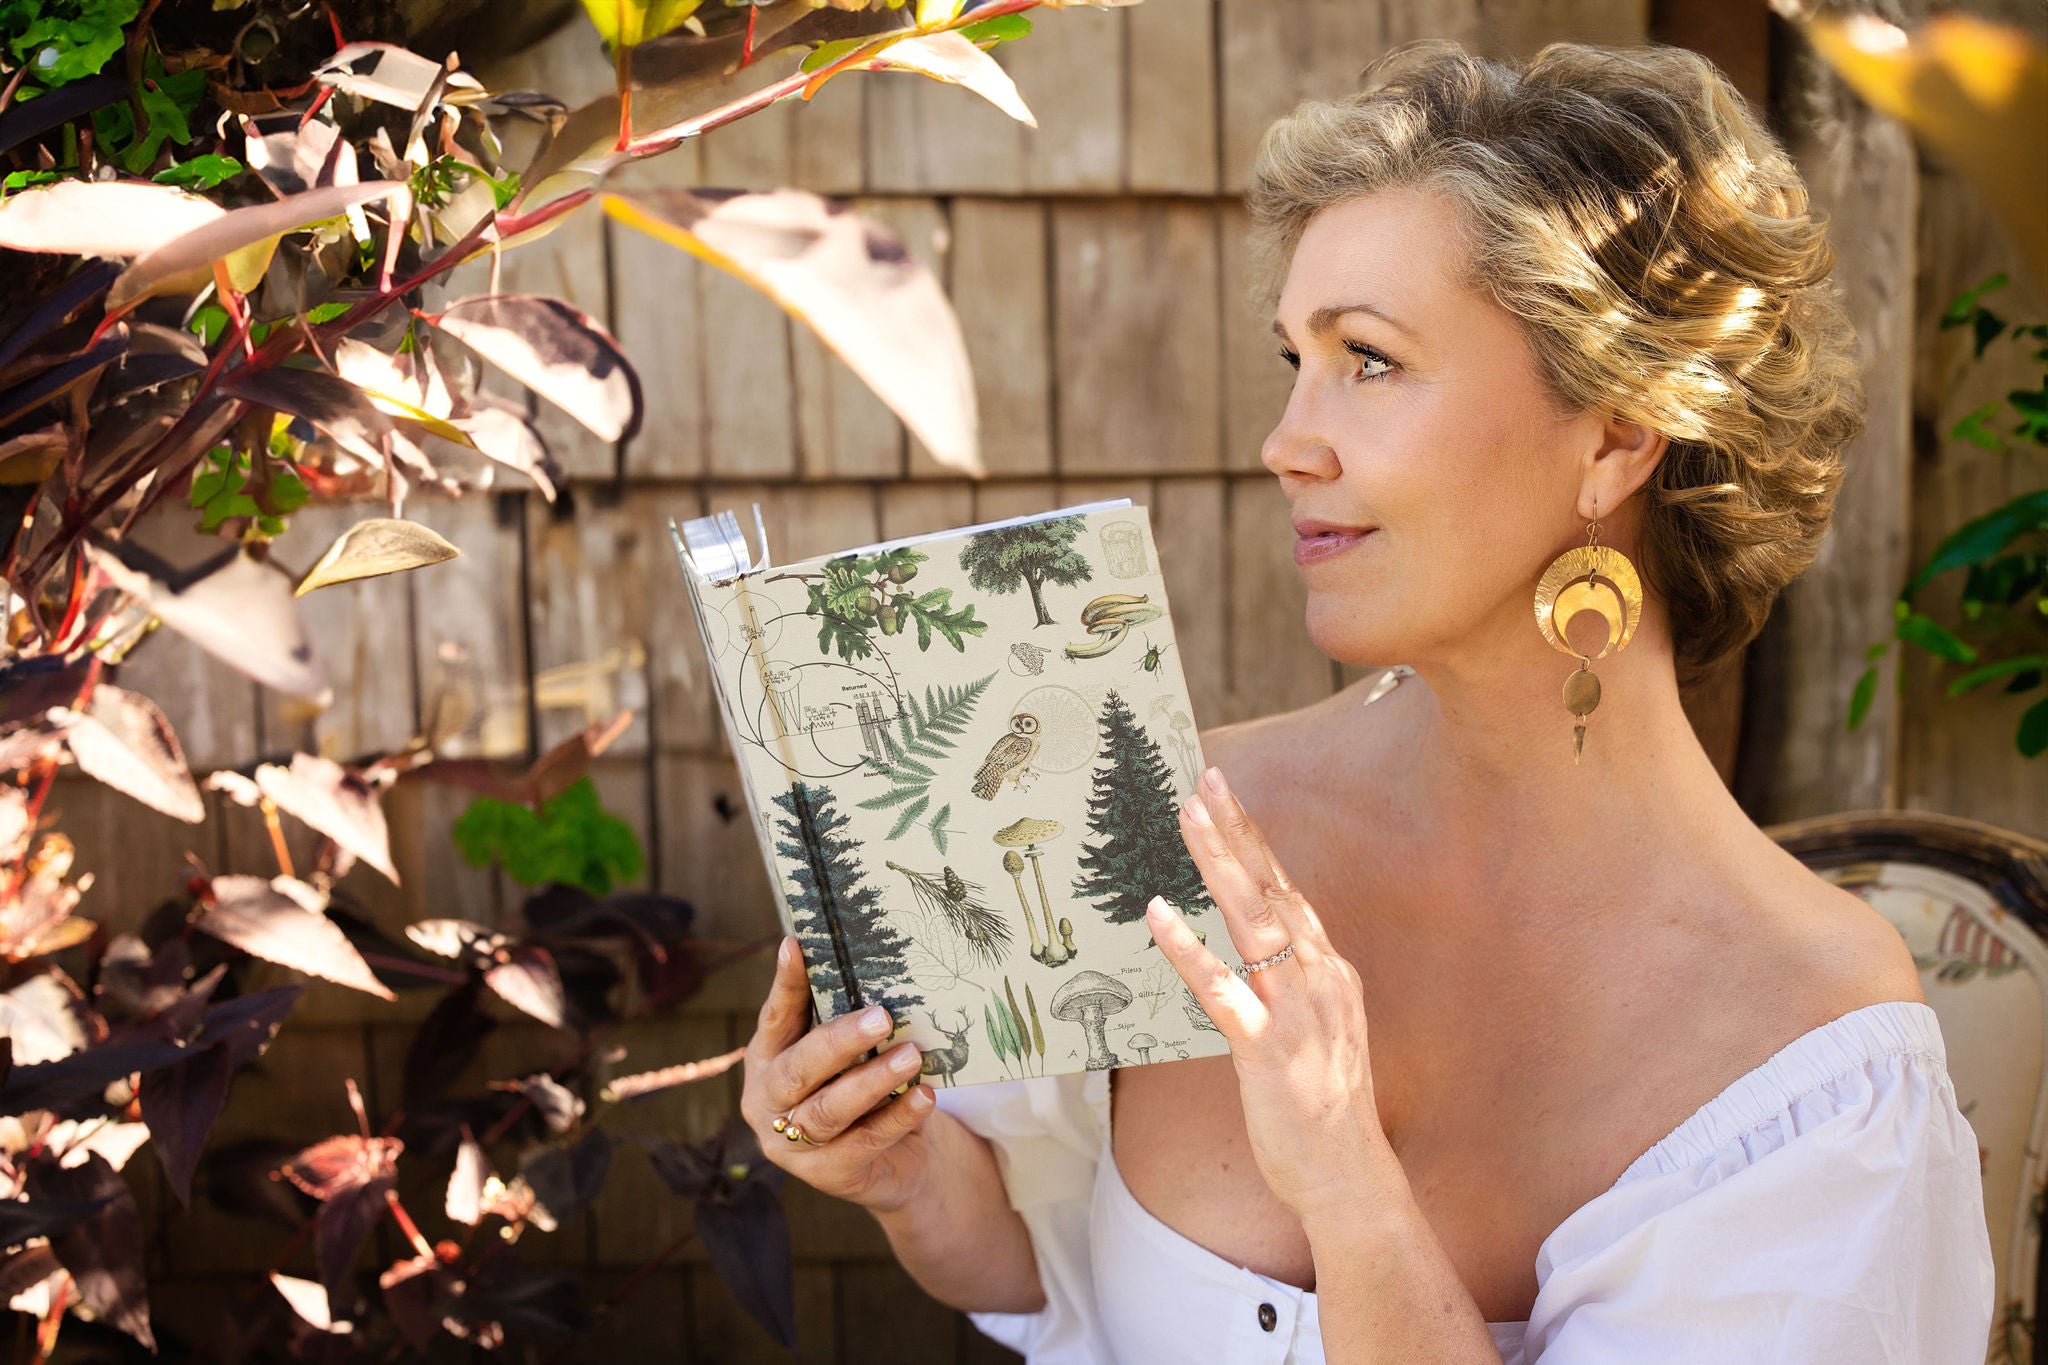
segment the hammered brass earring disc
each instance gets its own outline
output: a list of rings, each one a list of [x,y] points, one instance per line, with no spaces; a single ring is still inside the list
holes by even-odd
[[[1601,685],[1597,676],[1588,669],[1582,667],[1567,678],[1563,688],[1564,705],[1574,716],[1583,718],[1591,714],[1597,707],[1601,698]]]
[[[1583,610],[1594,610],[1607,619],[1609,626],[1607,645],[1594,658],[1618,652],[1630,642],[1640,621],[1643,598],[1640,580],[1634,565],[1620,552],[1603,545],[1586,545],[1563,553],[1548,567],[1538,585],[1534,605],[1537,623],[1546,640],[1562,652],[1581,657],[1564,636],[1572,616]]]

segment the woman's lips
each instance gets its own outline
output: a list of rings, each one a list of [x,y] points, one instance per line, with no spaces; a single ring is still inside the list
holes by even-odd
[[[1372,534],[1376,528],[1334,525],[1327,523],[1305,521],[1295,523],[1294,560],[1299,567],[1319,562],[1349,550]]]

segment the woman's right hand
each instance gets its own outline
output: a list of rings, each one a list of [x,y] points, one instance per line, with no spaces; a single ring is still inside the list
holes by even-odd
[[[922,1127],[936,1105],[932,1089],[919,1083],[891,1100],[890,1091],[918,1076],[922,1054],[908,1041],[856,1066],[853,1062],[888,1036],[893,1026],[885,1010],[876,1005],[809,1028],[811,994],[795,938],[786,935],[778,950],[774,980],[745,1053],[741,1115],[752,1128],[769,1160],[822,1192],[885,1213],[901,1208],[924,1187],[931,1153]],[[791,1140],[773,1127],[774,1120],[785,1115],[819,1146]]]

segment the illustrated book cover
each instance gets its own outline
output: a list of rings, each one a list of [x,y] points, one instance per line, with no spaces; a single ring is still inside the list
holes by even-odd
[[[1147,510],[1123,499],[872,545],[786,565],[772,564],[757,508],[751,532],[729,511],[672,529],[783,924],[800,939],[820,1020],[879,1002],[925,1053],[924,1081],[943,1087],[1222,1054],[1228,1047],[1151,939],[1144,912],[1155,893],[1173,902],[1225,963],[1240,962],[1179,834],[1176,812],[1204,767]]]

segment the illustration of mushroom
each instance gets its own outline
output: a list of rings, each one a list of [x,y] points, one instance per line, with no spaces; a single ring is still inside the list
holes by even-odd
[[[1145,1033],[1139,1033],[1132,1036],[1129,1040],[1129,1046],[1138,1052],[1141,1065],[1149,1062],[1149,1051],[1158,1045],[1156,1040],[1152,1035]]]
[[[1072,935],[1072,921],[1063,916],[1059,921],[1060,938],[1068,957],[1074,956],[1076,952]]]
[[[1003,868],[1012,878],[1029,935],[1031,944],[1030,954],[1036,960],[1042,960],[1043,954],[1036,918],[1033,913],[1022,880],[1024,861],[1021,855],[1013,847],[1003,854]]]
[[[1105,1018],[1126,1009],[1132,1001],[1131,992],[1121,984],[1097,971],[1083,970],[1057,990],[1050,1004],[1050,1012],[1055,1019],[1082,1024],[1087,1034],[1089,1047],[1085,1070],[1107,1069],[1122,1065],[1121,1060],[1108,1049],[1105,1033]]]
[[[994,842],[1009,849],[1021,849],[1024,856],[1030,859],[1038,888],[1039,898],[1045,921],[1045,935],[1042,953],[1034,951],[1034,955],[1047,966],[1059,966],[1072,958],[1073,949],[1059,947],[1043,877],[1040,845],[1060,835],[1064,827],[1057,822],[1024,817],[999,830],[994,836]]]

